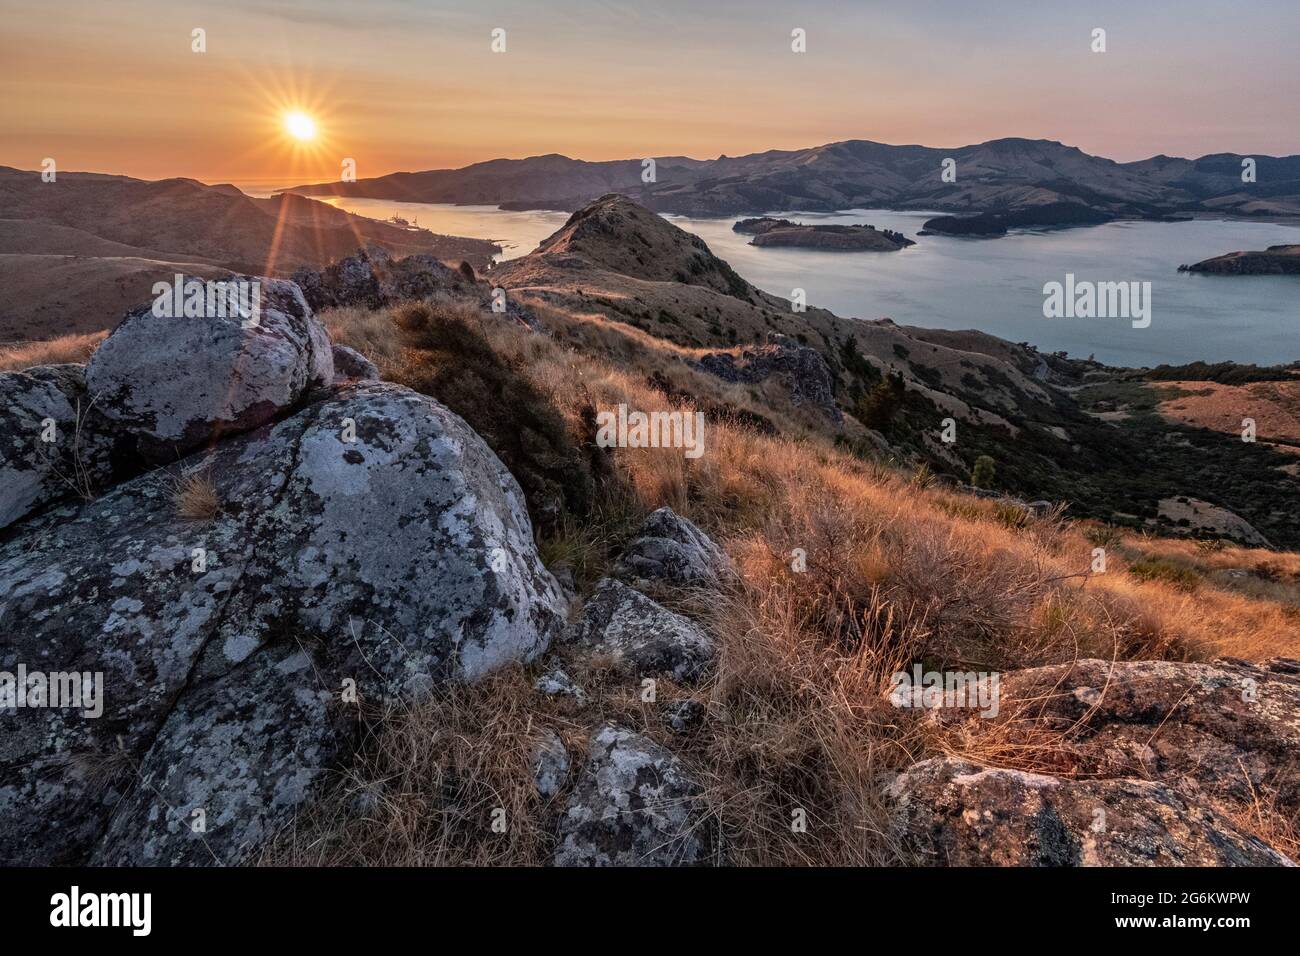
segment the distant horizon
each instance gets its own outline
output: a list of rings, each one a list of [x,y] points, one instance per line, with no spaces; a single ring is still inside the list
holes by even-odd
[[[793,147],[774,147],[742,152],[725,152],[710,156],[681,153],[657,153],[654,158],[679,157],[696,161],[712,161],[725,157],[733,159],[770,152],[795,152],[847,142],[869,142],[894,148],[961,149],[1009,139],[1051,142],[1066,148],[1077,148],[1089,155],[1113,161],[1121,165],[1153,159],[1160,157],[1193,161],[1216,155],[1238,155],[1277,159],[1300,155],[1300,146],[1293,152],[1273,153],[1235,149],[1190,155],[1160,152],[1128,160],[1091,152],[1075,144],[1041,136],[1010,135],[987,138],[959,144],[933,144],[918,142],[896,143],[856,136]],[[296,177],[289,175],[241,176],[231,178],[209,177],[179,173],[163,176],[140,176],[127,172],[103,169],[61,169],[64,173],[120,176],[148,181],[172,179],[192,179],[209,186],[283,182],[289,185],[316,185],[340,181],[338,176]],[[430,166],[393,169],[357,178],[374,179],[396,174],[454,170],[498,160],[522,161],[550,156],[560,156],[574,161],[596,163],[635,160],[646,158],[637,156],[620,156],[603,159],[590,159],[560,151],[552,151],[523,155],[495,155],[458,166]],[[1,163],[23,171],[40,172],[39,167],[30,168]]]

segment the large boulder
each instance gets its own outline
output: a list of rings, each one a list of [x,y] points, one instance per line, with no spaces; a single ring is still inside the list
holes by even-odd
[[[112,421],[116,429],[134,438],[140,451],[148,458],[167,462],[222,435],[255,428],[296,404],[311,387],[333,383],[333,362],[329,337],[294,283],[285,280],[245,276],[224,280],[226,289],[260,289],[260,303],[251,315],[242,314],[218,296],[196,308],[194,314],[178,314],[169,295],[131,312],[92,354],[86,370],[86,385],[98,411]],[[202,290],[202,279],[183,279],[182,289]]]
[[[716,656],[716,643],[696,622],[663,607],[638,591],[608,577],[599,582],[568,638],[593,654],[607,657],[615,669],[634,677],[665,675],[679,681],[693,681],[702,678],[712,665]]]
[[[23,524],[0,548],[0,670],[102,674],[101,716],[84,716],[85,708],[20,709],[0,739],[0,863],[223,864],[244,860],[313,795],[319,782],[347,755],[357,730],[356,703],[417,699],[442,681],[475,679],[506,662],[537,657],[561,627],[566,609],[558,587],[537,556],[520,488],[498,459],[464,421],[433,400],[393,385],[374,382],[325,394],[295,414],[183,461],[180,472],[211,483],[216,505],[207,520],[184,519],[175,505],[175,480],[158,471],[127,481],[91,503],[57,506]]]
[[[714,542],[692,522],[666,507],[661,507],[651,514],[615,565],[615,575],[631,582],[653,582],[676,586],[713,586],[728,567],[727,558]]]
[[[47,504],[70,495],[88,496],[111,476],[112,439],[106,434],[85,389],[84,366],[70,364],[35,367],[22,371],[0,373],[0,402],[5,412],[0,418],[0,529]]]
[[[953,866],[1289,866],[1287,858],[1203,804],[1160,782],[1133,779],[1071,780],[1013,770],[986,769],[952,758],[934,758],[918,763],[895,779],[888,792],[895,806],[894,834],[910,864]]]
[[[701,785],[691,777],[675,756],[646,737],[609,724],[596,733],[590,743],[590,755],[573,792],[559,828],[559,841],[554,860],[557,866],[665,866],[708,864],[716,844],[715,830],[707,814]]]

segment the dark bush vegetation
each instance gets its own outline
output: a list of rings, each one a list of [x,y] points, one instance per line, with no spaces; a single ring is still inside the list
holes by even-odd
[[[585,516],[591,506],[593,491],[591,465],[567,428],[563,415],[524,377],[502,360],[476,327],[475,310],[453,303],[416,302],[400,306],[393,315],[410,348],[392,376],[392,380],[437,399],[465,419],[488,443],[520,483],[528,503],[531,519],[540,530],[549,531],[566,515]]]

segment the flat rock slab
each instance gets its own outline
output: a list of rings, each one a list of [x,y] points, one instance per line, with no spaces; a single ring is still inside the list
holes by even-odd
[[[1276,661],[1258,665],[1242,662],[1187,663],[1156,661],[1116,662],[1087,659],[1076,662],[1012,672],[1002,675],[1000,721],[1013,721],[1024,727],[1057,732],[1068,745],[1075,771],[1102,777],[1143,777],[1194,787],[1237,808],[1250,808],[1258,796],[1274,799],[1281,810],[1300,812],[1300,674],[1291,669],[1296,662]]]
[[[895,806],[894,833],[910,863],[944,866],[1291,866],[1290,860],[1210,809],[1162,783],[1134,779],[1070,780],[1012,770],[984,769],[953,758],[935,758],[920,762],[898,777],[888,790]]]

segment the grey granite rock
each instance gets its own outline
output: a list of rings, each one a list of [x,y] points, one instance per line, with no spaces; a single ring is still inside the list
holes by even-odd
[[[614,575],[632,582],[648,581],[680,586],[715,586],[729,566],[727,558],[714,542],[692,522],[666,507],[661,507],[651,514],[616,563]]]
[[[57,506],[23,524],[0,548],[0,671],[73,671],[103,674],[102,717],[66,709],[19,710],[0,742],[0,861],[11,863],[201,864],[239,862],[310,799],[318,780],[348,754],[354,712],[344,696],[349,680],[366,700],[417,699],[442,681],[474,679],[509,661],[537,657],[563,625],[565,601],[537,555],[520,489],[501,463],[465,422],[434,401],[397,386],[379,383],[346,387],[279,421],[184,461],[180,471],[210,475],[221,505],[211,521],[186,521],[176,513],[170,476],[155,471],[123,483],[92,503]],[[194,831],[194,810],[202,810],[207,832]]]
[[[86,386],[99,412],[112,421],[115,429],[134,438],[141,453],[154,460],[169,461],[221,436],[255,428],[295,405],[312,386],[332,384],[335,375],[329,338],[294,283],[265,277],[235,277],[228,281],[256,282],[260,291],[260,310],[250,319],[229,308],[206,308],[197,316],[161,314],[153,303],[133,310],[92,354],[86,370]]]
[[[110,477],[113,442],[85,391],[84,366],[69,364],[34,367],[26,370],[0,373],[0,406],[5,410],[0,419],[0,527],[4,527],[37,509],[62,498],[93,492]]]
[[[636,590],[608,577],[600,581],[568,638],[595,654],[609,655],[618,669],[632,676],[664,675],[680,681],[699,680],[711,668],[716,656],[716,643],[696,622],[665,608]]]
[[[580,776],[559,827],[559,842],[554,861],[557,866],[661,866],[698,865],[710,863],[717,838],[702,798],[702,787],[687,772],[676,757],[644,736],[609,724],[592,737],[589,760]]]

